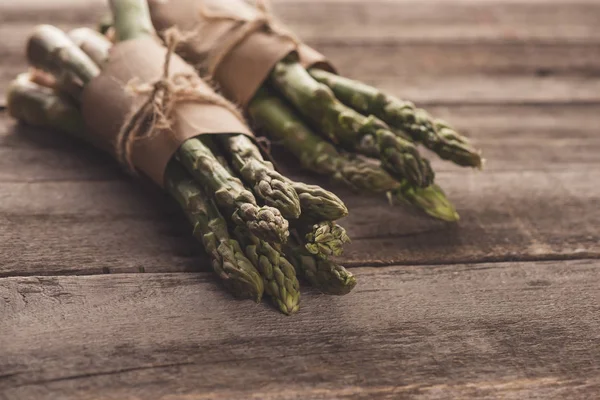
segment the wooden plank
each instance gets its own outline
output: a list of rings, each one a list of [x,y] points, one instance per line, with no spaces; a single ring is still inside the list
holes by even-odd
[[[0,182],[26,182],[54,180],[107,180],[122,179],[125,175],[111,157],[80,141],[59,133],[48,130],[32,128],[18,123],[8,116],[8,112],[0,112]]]
[[[596,2],[565,1],[540,3],[535,1],[481,1],[477,0],[457,1],[414,1],[339,1],[311,2],[310,7],[303,1],[275,2],[275,11],[286,22],[290,24],[301,37],[324,37],[343,40],[354,39],[365,41],[387,39],[395,40],[400,37],[408,41],[427,41],[432,40],[446,42],[484,40],[489,42],[512,40],[532,40],[551,41],[563,39],[576,42],[599,39],[595,16],[600,5]]]
[[[399,207],[388,207],[383,199],[355,196],[341,189],[335,191],[346,201],[351,215],[342,221],[353,240],[339,260],[347,266],[403,264],[432,264],[489,261],[600,257],[600,189],[590,183],[600,170],[596,169],[585,172],[575,171],[557,172],[550,174],[539,171],[457,175],[441,173],[438,179],[457,206],[462,218],[458,226],[449,226],[414,215]],[[144,191],[118,181],[114,182],[72,182],[17,184],[3,184],[0,219],[3,229],[0,234],[0,274],[4,276],[64,273],[132,272],[142,267],[149,271],[185,271],[207,267],[199,246],[191,237],[189,226],[161,195],[145,196]]]
[[[575,42],[600,39],[600,35],[596,29],[599,4],[595,0],[557,1],[524,0],[518,1],[491,0],[435,1],[412,0],[390,1],[375,0],[365,3],[361,1],[326,1],[274,0],[274,12],[291,26],[303,39],[324,38],[331,40],[376,40],[401,38],[412,41],[434,40],[441,41],[471,40],[504,41],[508,39],[553,41],[557,39],[565,39]],[[65,0],[49,2],[42,0],[27,0],[0,4],[0,20],[3,24],[27,21],[61,23],[77,21],[81,23],[95,23],[100,15],[106,11],[106,4],[100,0],[87,1]]]
[[[346,265],[384,265],[390,263],[446,263],[484,261],[489,260],[600,257],[600,212],[596,211],[600,200],[600,192],[590,188],[589,184],[600,171],[595,169],[585,172],[568,170],[563,173],[525,172],[510,172],[494,174],[476,174],[459,177],[455,176],[447,180],[445,174],[439,174],[438,181],[455,204],[462,218],[458,225],[444,226],[431,221],[419,220],[384,205],[358,205],[359,198],[347,199],[351,215],[343,222],[353,240],[344,257]]]
[[[344,297],[327,297],[310,292],[303,297],[303,309],[294,317],[284,317],[268,307],[233,300],[206,274],[143,274],[78,277],[24,277],[0,279],[0,343],[0,391],[8,399],[98,399],[299,399],[448,398],[593,398],[600,388],[600,291],[600,263],[589,261],[530,263],[510,263],[432,267],[357,268],[360,284],[352,294]]]

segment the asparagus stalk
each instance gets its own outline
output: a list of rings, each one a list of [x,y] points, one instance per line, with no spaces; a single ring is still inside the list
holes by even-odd
[[[176,200],[194,227],[194,236],[202,242],[207,252],[210,256],[213,269],[223,281],[226,287],[236,296],[246,298],[252,298],[258,302],[260,301],[264,290],[263,279],[252,263],[245,255],[239,243],[230,237],[227,228],[227,223],[212,200],[202,191],[197,183],[189,177],[182,167],[174,160],[167,165],[166,182],[166,189]]]
[[[270,82],[299,110],[302,115],[314,124],[334,142],[339,142],[350,150],[357,151],[380,159],[383,167],[394,176],[400,179],[405,179],[417,186],[426,187],[433,182],[434,174],[428,161],[420,156],[415,146],[409,141],[395,135],[384,123],[373,116],[366,117],[341,103],[335,97],[332,91],[327,86],[316,81],[297,61],[297,55],[293,54],[276,64],[270,76]]]
[[[234,228],[234,234],[242,246],[247,257],[259,271],[264,281],[265,292],[270,295],[273,301],[280,311],[288,315],[295,313],[299,309],[300,297],[299,284],[294,267],[278,250],[268,243],[260,239],[248,231],[245,227],[238,226]]]
[[[397,181],[381,168],[374,163],[359,156],[340,154],[334,146],[310,130],[286,103],[264,88],[259,90],[250,103],[248,110],[251,118],[272,140],[282,142],[285,148],[292,152],[300,162],[303,167],[319,174],[329,176],[335,181],[339,181],[356,190],[369,193],[380,193],[389,192],[390,201],[397,200],[410,204],[424,211],[433,217],[448,221],[454,221],[458,219],[455,209],[437,185],[432,185],[427,188],[419,188],[406,182]]]
[[[286,178],[276,171],[271,163],[264,160],[259,150],[249,138],[243,135],[231,135],[220,140],[231,157],[233,167],[242,178],[253,190],[258,197],[264,200],[266,204],[278,209],[284,217],[291,218],[299,218],[301,211],[300,201],[296,192],[289,183]]]
[[[309,281],[310,284],[326,294],[339,295],[344,295],[350,292],[356,285],[356,279],[354,275],[343,267],[331,260],[325,260],[314,256],[294,240],[291,240],[284,246],[286,255],[302,276]]]
[[[421,142],[428,148],[436,153],[443,159],[452,161],[459,165],[481,168],[482,164],[481,153],[472,146],[468,139],[458,133],[443,121],[434,119],[424,110],[416,108],[413,103],[401,100],[393,96],[383,93],[378,89],[357,81],[353,80],[315,68],[308,70],[313,78],[331,88],[337,98],[350,107],[363,114],[376,116],[395,128],[407,132],[414,141]]]
[[[155,31],[151,21],[150,15],[147,2],[143,0],[109,0],[115,32],[115,40],[119,42],[154,35]]]
[[[239,179],[231,175],[227,170],[223,168],[210,149],[211,139],[205,136],[189,139],[181,145],[177,153],[178,158],[190,173],[202,184],[205,191],[214,193],[219,206],[230,214],[235,224],[245,224],[252,233],[264,240],[275,242],[285,242],[289,234],[288,229],[288,223],[277,209],[267,206],[259,207],[253,195],[243,185]],[[122,41],[138,38],[154,34],[146,1],[142,0],[110,0],[113,15],[114,25],[117,40]]]

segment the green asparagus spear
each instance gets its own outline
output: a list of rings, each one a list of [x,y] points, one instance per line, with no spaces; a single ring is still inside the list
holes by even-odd
[[[286,178],[276,171],[271,163],[264,160],[259,150],[253,142],[247,137],[243,135],[232,135],[227,137],[223,136],[221,141],[227,152],[231,157],[233,167],[242,178],[253,190],[258,197],[264,200],[267,205],[277,208],[285,218],[299,218],[301,211],[300,201],[296,192],[289,183]]]
[[[268,243],[258,238],[248,231],[246,227],[237,226],[234,230],[234,234],[242,246],[248,259],[257,267],[264,281],[265,292],[270,296],[278,308],[284,313],[288,315],[295,313],[299,308],[300,297],[299,284],[294,267],[280,252]]]
[[[155,31],[151,21],[150,15],[147,2],[143,0],[109,0],[115,31],[116,41],[124,41],[154,35]]]
[[[325,260],[314,256],[294,240],[291,240],[284,246],[286,255],[302,276],[309,281],[310,284],[326,294],[337,295],[344,295],[350,292],[356,285],[356,279],[354,275],[343,267],[331,260]]]
[[[348,149],[360,152],[379,158],[384,168],[394,176],[400,179],[405,179],[417,186],[425,187],[433,182],[434,174],[428,161],[420,156],[418,150],[411,142],[395,135],[384,123],[373,116],[366,117],[341,103],[335,97],[332,91],[327,86],[316,81],[310,75],[297,61],[297,55],[292,54],[276,64],[270,76],[270,82],[299,110],[302,115],[318,127],[321,132],[329,136],[332,141],[339,142]]]
[[[281,243],[286,241],[289,234],[288,229],[289,224],[276,208],[265,206],[259,207],[252,193],[245,188],[241,181],[224,168],[210,149],[204,142],[205,138],[192,138],[184,142],[180,147],[177,153],[178,158],[186,168],[204,187],[207,192],[212,192],[219,206],[231,214],[232,221],[238,225],[246,225],[253,234],[268,242]]]
[[[303,221],[317,221],[322,220],[333,221],[339,219],[348,215],[348,211],[345,205],[340,198],[331,192],[317,185],[311,185],[301,182],[292,181],[288,179],[288,181],[291,186],[299,196],[302,212],[300,219]]]
[[[385,94],[378,89],[357,81],[342,77],[313,67],[309,72],[312,77],[331,88],[337,98],[344,103],[362,114],[377,116],[394,128],[400,129],[408,133],[414,141],[421,142],[428,148],[436,153],[443,159],[450,160],[459,165],[463,166],[482,167],[481,153],[472,146],[468,139],[458,133],[443,121],[433,119],[425,110],[416,108],[413,103]]]
[[[263,280],[260,274],[244,254],[238,242],[230,237],[227,228],[227,223],[214,203],[187,174],[174,159],[167,167],[166,180],[166,189],[177,201],[194,227],[194,236],[202,242],[207,252],[210,256],[213,269],[223,281],[225,285],[234,295],[245,298],[252,298],[259,302],[264,290]]]

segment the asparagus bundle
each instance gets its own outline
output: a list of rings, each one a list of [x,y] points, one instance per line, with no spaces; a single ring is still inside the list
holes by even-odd
[[[270,90],[264,88],[259,90],[248,107],[248,113],[262,131],[269,133],[271,138],[279,142],[295,156],[305,169],[330,177],[335,181],[343,183],[358,191],[374,193],[387,193],[390,203],[399,202],[411,205],[438,219],[451,222],[458,220],[458,215],[453,205],[449,202],[441,188],[435,184],[422,188],[412,185],[407,180],[398,181],[381,168],[363,157],[340,152],[330,143],[312,131],[290,107]]]
[[[310,253],[325,259],[330,255],[342,255],[344,243],[350,242],[343,227],[332,222],[347,215],[348,211],[343,202],[334,194],[318,186],[293,181],[283,176],[276,171],[272,163],[265,161],[256,145],[244,135],[221,136],[218,140],[230,158],[232,167],[254,191],[258,196],[278,209],[285,215],[300,218],[293,223],[301,231],[307,241],[306,246]],[[110,46],[100,42],[95,32],[81,28],[72,33],[76,36],[81,48],[100,63],[108,58],[107,52]],[[193,165],[200,157],[191,160],[190,154],[201,151],[192,149],[200,145],[196,142],[189,140],[182,145],[179,156],[184,165]],[[204,141],[209,148],[202,148],[216,153],[216,143]],[[223,173],[235,175],[230,168]],[[328,235],[323,235],[323,229],[328,231]],[[227,168],[222,161],[221,166]]]
[[[442,120],[436,119],[410,102],[401,100],[370,86],[329,72],[329,66],[323,57],[297,40],[294,35],[281,26],[260,2],[255,8],[240,0],[171,0],[168,5],[158,0],[148,0],[154,25],[160,30],[173,26],[192,33],[192,38],[178,48],[182,57],[208,75],[221,87],[226,95],[243,105],[253,123],[270,138],[280,141],[308,169],[331,177],[363,192],[386,192],[389,198],[410,204],[434,217],[449,221],[457,221],[458,215],[440,187],[434,184],[435,175],[429,161],[419,153],[418,146],[423,145],[441,158],[462,166],[481,168],[483,163],[480,152],[464,137]],[[246,81],[238,79],[235,74],[239,65],[249,65]],[[378,162],[377,168],[364,157]]]
[[[233,294],[259,301],[265,291],[282,312],[289,314],[298,311],[300,295],[295,266],[300,267],[303,275],[307,265],[328,265],[319,269],[319,273],[310,275],[309,282],[329,294],[345,294],[357,284],[352,274],[326,257],[340,253],[342,244],[348,240],[344,230],[333,221],[347,214],[347,209],[338,197],[317,186],[295,182],[278,173],[270,162],[265,161],[253,142],[243,135],[223,135],[218,138],[205,135],[185,140],[168,164],[164,173],[164,187],[181,207],[194,229],[194,235],[201,241],[210,257],[213,269]],[[84,131],[84,123],[78,103],[85,86],[96,77],[109,57],[110,41],[84,27],[70,33],[72,40],[57,28],[44,25],[36,28],[28,43],[27,56],[30,64],[37,69],[32,73],[19,75],[9,88],[7,99],[11,116],[31,125],[55,129],[94,142],[94,137]],[[116,0],[111,3],[114,15],[116,37],[120,40],[129,40],[153,33],[142,1]],[[306,239],[285,244],[285,250],[304,254],[302,259],[287,257],[282,248],[288,237],[288,222],[282,214],[292,219],[294,228],[306,235]],[[271,206],[260,206],[254,195]],[[324,234],[325,226],[333,233]]]
[[[259,302],[262,297],[264,288],[260,274],[248,259],[244,257],[237,242],[229,237],[223,217],[212,203],[204,200],[200,194],[201,191],[196,183],[186,177],[186,173],[175,163],[170,163],[167,170],[166,187],[170,194],[175,198],[194,227],[194,234],[203,244],[210,257],[213,269],[235,295],[254,299]],[[7,92],[7,107],[11,116],[30,125],[42,128],[49,128],[78,137],[83,137],[84,124],[77,106],[69,99],[57,93],[51,88],[41,86],[34,82],[36,78],[29,73],[19,75],[10,85]]]
[[[339,142],[346,149],[380,159],[383,168],[400,179],[405,179],[419,187],[427,187],[432,183],[434,176],[428,161],[420,156],[415,146],[409,141],[394,134],[387,125],[373,116],[365,116],[354,110],[342,104],[328,87],[314,80],[302,65],[298,63],[298,56],[292,53],[283,60],[277,63],[270,76],[270,83],[287,98],[298,110],[308,120],[335,143]]]

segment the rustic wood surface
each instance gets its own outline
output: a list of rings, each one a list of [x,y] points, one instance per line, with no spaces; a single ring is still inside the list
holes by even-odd
[[[286,318],[268,306],[233,300],[220,288],[182,216],[164,193],[145,183],[130,180],[108,157],[69,138],[18,125],[0,111],[0,399],[385,399],[524,398],[591,399],[600,397],[600,180],[600,2],[592,0],[375,0],[277,0],[273,10],[307,41],[328,55],[346,75],[362,79],[422,105],[456,125],[484,149],[487,162],[484,172],[468,171],[434,160],[439,182],[457,206],[463,220],[456,226],[439,223],[387,205],[384,199],[359,196],[336,186],[352,212],[344,223],[354,240],[341,260],[358,276],[359,286],[347,297],[327,297],[307,288],[299,315]],[[20,1],[0,2],[0,91],[25,65],[23,47],[28,33],[36,23],[53,23],[65,29],[94,23],[104,11],[103,0]],[[288,173],[316,183],[325,183],[285,163]]]

